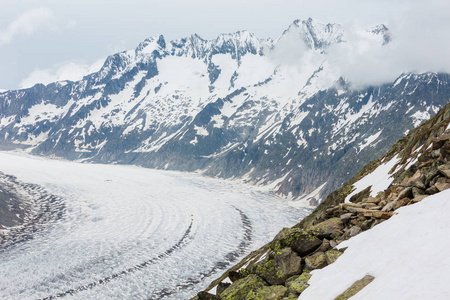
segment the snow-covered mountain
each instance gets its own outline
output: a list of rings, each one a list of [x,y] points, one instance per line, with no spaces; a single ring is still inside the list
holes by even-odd
[[[192,299],[320,299],[418,299],[448,298],[450,291],[446,271],[450,265],[447,253],[448,243],[442,239],[449,231],[449,222],[446,214],[450,206],[450,104],[448,104],[433,117],[403,137],[382,156],[366,165],[348,182],[333,192],[308,216],[292,227],[281,230],[270,243],[251,253],[237,264],[228,270]],[[424,283],[423,278],[433,278]]]
[[[314,204],[326,194],[347,180],[366,163],[384,152],[402,135],[433,115],[450,100],[449,75],[432,73],[401,75],[395,82],[356,90],[344,79],[337,65],[328,55],[329,49],[348,43],[345,29],[337,24],[325,24],[310,19],[296,21],[277,39],[260,40],[247,30],[223,35],[208,41],[196,35],[168,42],[160,35],[145,40],[132,50],[110,55],[100,70],[76,82],[64,81],[0,94],[0,140],[2,149],[24,148],[35,154],[98,162],[135,164],[154,168],[197,171],[213,176],[242,179],[255,184],[270,184],[278,193],[291,198],[301,198]],[[373,47],[383,47],[392,40],[388,30],[383,24],[363,31]]]

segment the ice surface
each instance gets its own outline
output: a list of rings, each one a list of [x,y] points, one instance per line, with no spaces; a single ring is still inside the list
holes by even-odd
[[[448,270],[450,266],[450,258],[448,254],[449,242],[447,238],[450,227],[450,219],[447,215],[450,208],[450,190],[446,190],[440,193],[430,196],[416,204],[400,208],[397,215],[385,222],[340,244],[339,247],[348,247],[344,254],[333,264],[320,270],[313,271],[313,275],[309,282],[310,286],[300,295],[299,300],[312,300],[333,299],[343,292],[356,281],[368,274],[374,276],[375,280],[350,299],[352,300],[405,299],[450,299],[450,276]]]
[[[299,222],[306,215],[306,209],[291,207],[290,203],[275,196],[266,188],[258,188],[237,183],[203,177],[192,174],[152,170],[130,166],[82,164],[0,152],[1,172],[17,176],[20,181],[40,184],[51,193],[61,197],[65,208],[62,217],[47,224],[30,240],[0,250],[0,299],[38,299],[76,291],[70,299],[186,299],[204,287],[234,262],[266,243],[282,228]]]

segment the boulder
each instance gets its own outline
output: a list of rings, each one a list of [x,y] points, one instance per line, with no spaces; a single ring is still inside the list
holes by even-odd
[[[412,198],[413,194],[413,189],[412,187],[408,187],[404,189],[398,194],[398,197],[399,199],[404,198]]]
[[[220,299],[225,300],[245,300],[249,292],[259,289],[268,285],[265,281],[256,274],[251,274],[244,278],[238,280],[234,282],[225,290],[220,294]]]
[[[363,215],[366,217],[372,217],[378,219],[389,219],[394,213],[389,212],[375,211],[368,211]],[[372,227],[374,226],[372,223]]]
[[[425,197],[426,199],[427,195],[422,195],[417,197],[411,200],[414,202],[415,203],[422,201]]]
[[[394,210],[396,210],[401,207],[405,206],[412,201],[411,199],[407,198],[402,198],[404,199],[400,199],[397,201],[396,202],[394,206]]]
[[[216,295],[219,295],[231,285],[231,283],[225,282],[219,282],[218,286],[217,284]]]
[[[287,280],[285,285],[291,293],[297,294],[298,295],[302,293],[309,285],[308,282],[312,275],[307,271],[304,271],[301,275],[292,277]]]
[[[322,245],[317,249],[317,251],[321,251],[324,252],[332,248],[330,245],[330,241],[326,239],[323,239]]]
[[[414,187],[412,189],[412,193],[413,197],[411,198],[414,198],[420,195],[424,195],[425,193],[425,191],[421,189]]]
[[[326,259],[328,264],[331,264],[335,262],[343,253],[344,252],[334,249],[330,250],[325,252]]]
[[[443,178],[439,178],[435,184],[435,187],[440,191],[442,191],[450,188],[450,183],[447,178],[441,177]]]
[[[354,214],[350,212],[351,213],[347,213],[340,215],[340,219],[344,222],[350,220],[351,218]]]
[[[365,202],[368,203],[372,203],[377,204],[381,201],[381,197],[369,197],[367,201]]]
[[[333,249],[334,248],[339,244],[337,241],[332,240],[330,241],[330,245]]]
[[[362,232],[362,229],[358,226],[353,226],[353,228],[352,226],[348,232],[348,234],[349,238],[350,238],[357,235],[358,234]]]
[[[441,151],[441,155],[444,157],[446,157],[450,155],[450,141],[447,141],[440,150]]]
[[[388,203],[383,207],[381,211],[384,212],[388,212],[394,210],[394,207],[397,201],[395,200],[393,201],[392,201]]]
[[[280,285],[276,285],[274,286],[266,286],[261,288],[254,291],[250,291],[247,295],[246,299],[251,300],[259,300],[263,299],[268,300],[281,300],[287,296],[288,294],[288,288],[284,286]]]
[[[284,284],[286,280],[290,277],[294,275],[300,274],[302,271],[302,258],[298,254],[288,247],[281,250],[276,253],[273,259],[265,260],[258,263],[253,266],[248,268],[249,272],[256,274],[265,280],[271,285],[277,285]]]
[[[232,271],[234,270],[230,271],[229,270],[228,276],[231,281],[234,282],[240,279],[245,278],[247,274],[242,274],[244,273],[237,271]]]
[[[450,179],[450,164],[445,164],[440,166],[439,165],[438,170],[439,172],[446,177]]]
[[[323,252],[317,252],[305,258],[305,268],[308,270],[320,269],[328,265],[327,260],[327,258]]]
[[[343,293],[334,299],[337,300],[345,300],[349,299],[353,296],[355,295],[375,279],[373,276],[367,275],[365,277],[357,281],[351,286]]]
[[[364,231],[368,230],[368,228],[369,230],[373,222],[373,219],[369,219],[365,221],[361,224],[361,229]]]
[[[369,198],[371,190],[371,186],[370,186],[368,187],[362,191],[352,196],[349,200],[352,203],[358,203],[363,201],[363,199]]]
[[[443,147],[449,139],[450,138],[450,134],[443,134],[433,140],[432,149],[433,150],[439,149]]]
[[[435,158],[439,158],[441,154],[440,149],[435,149],[437,150],[432,150],[431,153],[431,157]]]
[[[202,291],[197,294],[197,299],[200,300],[219,300],[220,298],[218,296]]]
[[[429,195],[435,194],[439,192],[439,189],[434,185],[431,186],[427,189],[425,190],[426,194],[430,194]]]
[[[277,234],[273,241],[271,242],[270,246],[272,250],[277,251],[283,248],[288,247],[292,248],[295,251],[301,256],[304,256],[314,251],[322,245],[322,241],[314,236],[311,235],[307,232],[298,228],[284,228],[281,232]]]
[[[335,218],[331,218],[318,224],[311,226],[308,230],[309,233],[320,238],[334,239],[343,234],[342,230],[344,229],[344,225],[341,219],[336,217]]]
[[[408,186],[413,187],[417,187],[421,189],[425,189],[426,187],[424,181],[425,183],[425,177],[422,173],[421,170],[418,170],[408,181]]]
[[[435,166],[431,166],[431,167],[423,169],[424,170],[425,180],[425,185],[428,186],[430,185],[430,183],[433,179],[434,178],[439,175],[439,171],[437,167]]]

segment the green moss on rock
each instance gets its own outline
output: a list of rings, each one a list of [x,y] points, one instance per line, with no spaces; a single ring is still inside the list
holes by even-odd
[[[323,243],[319,239],[305,231],[298,228],[284,228],[274,239],[271,243],[270,246],[273,251],[278,251],[284,248],[289,247],[296,251],[300,256],[304,256],[311,253],[319,247]]]
[[[262,278],[255,274],[252,274],[236,281],[229,287],[221,293],[220,298],[224,300],[245,300],[249,292],[259,289],[268,285]]]
[[[344,252],[334,249],[331,250],[327,251],[326,250],[325,254],[328,264],[331,264],[335,262],[343,253]]]
[[[291,293],[300,294],[309,286],[308,282],[312,275],[308,271],[304,271],[301,275],[292,277],[287,280],[285,285]]]
[[[361,290],[375,279],[373,276],[367,275],[365,277],[357,281],[343,293],[336,298],[334,299],[337,300],[346,300],[357,294]]]
[[[305,258],[305,268],[309,270],[320,269],[328,265],[327,258],[323,252],[317,252]]]
[[[273,286],[268,286],[258,289],[254,291],[250,291],[247,295],[246,299],[251,300],[281,300],[287,296],[288,294],[288,289],[284,286],[280,285],[277,285]]]
[[[273,259],[264,260],[257,264],[249,268],[249,272],[256,274],[265,280],[272,285],[277,285],[284,284],[287,279],[292,276],[301,273],[302,269],[302,261],[301,257],[290,248],[285,248],[277,252],[276,252]]]
[[[341,219],[336,217],[335,218],[331,218],[324,221],[318,224],[311,226],[308,231],[311,234],[316,236],[320,238],[334,239],[342,235],[343,233],[342,231],[344,227],[344,225]]]

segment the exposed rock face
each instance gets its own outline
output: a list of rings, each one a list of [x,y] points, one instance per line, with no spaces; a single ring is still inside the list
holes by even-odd
[[[23,148],[39,155],[48,155],[94,162],[132,164],[161,169],[193,171],[200,170],[203,174],[227,178],[244,178],[254,184],[268,184],[283,178],[276,186],[276,193],[294,198],[307,195],[322,186],[319,194],[303,200],[317,204],[329,193],[340,186],[372,159],[381,155],[398,139],[448,103],[450,92],[449,74],[426,73],[422,74],[403,74],[393,82],[357,90],[344,80],[326,55],[327,47],[340,45],[345,42],[345,28],[337,24],[325,24],[310,19],[294,22],[278,40],[262,40],[245,31],[221,35],[215,39],[206,40],[196,35],[168,42],[160,35],[145,40],[134,49],[109,56],[100,70],[76,82],[67,81],[52,83],[46,86],[40,84],[28,89],[0,93],[0,147],[4,149]],[[295,44],[300,38],[307,44],[307,53],[315,57],[297,80],[292,78],[291,66],[282,66],[270,59],[284,43]],[[389,31],[385,26],[378,26],[367,31],[381,46],[390,42]]]
[[[396,210],[406,205],[411,205],[421,201],[429,195],[438,191],[450,188],[450,179],[447,172],[450,168],[450,152],[446,148],[450,143],[450,103],[435,116],[431,119],[399,141],[385,156],[373,162],[367,166],[354,178],[340,189],[334,192],[309,216],[292,228],[284,228],[274,239],[270,244],[251,254],[243,260],[249,265],[242,269],[243,262],[238,265],[240,269],[238,274],[245,277],[259,264],[258,260],[263,256],[267,256],[262,264],[272,261],[275,266],[274,254],[270,252],[290,254],[295,251],[305,263],[304,267],[298,270],[301,274],[294,275],[284,281],[277,281],[272,284],[285,286],[290,294],[284,299],[294,299],[308,287],[308,281],[311,276],[309,271],[322,268],[335,262],[343,253],[343,249],[337,249],[343,240],[350,238],[387,220],[394,215]],[[352,184],[369,174],[385,160],[390,160],[393,156],[402,157],[393,169],[397,172],[391,175],[394,179],[389,187],[375,196],[371,196],[367,191],[359,194],[355,203],[344,203],[345,198],[352,192]],[[373,276],[367,276],[357,282],[336,299],[349,299],[373,280]],[[263,274],[268,278],[275,275]],[[218,280],[223,280],[226,273]]]

